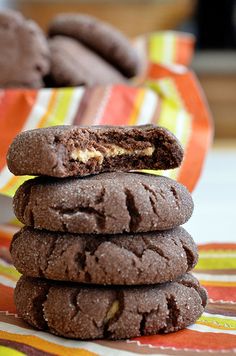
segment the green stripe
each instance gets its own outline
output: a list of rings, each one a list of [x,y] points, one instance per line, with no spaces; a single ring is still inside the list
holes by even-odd
[[[215,317],[214,316],[210,317],[202,315],[198,320],[198,322],[200,322],[210,326],[212,326],[208,324],[214,324],[219,327],[222,327],[230,329],[236,330],[236,320],[228,319],[226,318],[228,317],[223,318]]]
[[[195,266],[195,270],[208,270],[206,269],[215,270],[221,270],[232,269],[236,269],[236,259],[234,258],[227,257],[223,258],[201,258],[201,254],[200,257],[200,258],[196,267]]]
[[[26,354],[9,347],[4,346],[0,346],[0,355],[5,356],[22,356],[26,355]]]
[[[149,58],[151,62],[156,63],[161,63],[163,60],[164,39],[163,35],[154,33],[155,34],[150,35],[149,42]]]
[[[18,280],[20,278],[21,274],[16,270],[14,266],[5,266],[0,264],[0,274],[1,274],[5,276],[12,277],[15,279],[13,280]]]

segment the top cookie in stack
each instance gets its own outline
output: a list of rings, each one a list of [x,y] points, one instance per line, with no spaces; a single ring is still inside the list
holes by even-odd
[[[18,312],[27,322],[40,329],[47,330],[58,335],[83,339],[92,338],[107,338],[116,339],[176,331],[194,322],[203,312],[206,302],[206,293],[195,278],[187,273],[195,266],[198,257],[196,245],[190,235],[180,226],[189,219],[193,210],[192,198],[186,188],[179,183],[164,177],[127,171],[141,169],[168,169],[178,167],[183,159],[183,151],[177,139],[167,130],[153,125],[136,127],[82,127],[74,126],[39,129],[21,133],[13,142],[8,152],[8,167],[15,174],[42,175],[24,183],[18,190],[14,198],[14,207],[17,218],[26,225],[14,236],[11,246],[11,253],[16,268],[23,274],[15,289],[15,300]]]
[[[130,127],[102,126],[83,127],[75,126],[60,126],[33,130],[21,133],[15,139],[10,147],[7,158],[8,166],[11,172],[16,175],[43,175],[61,178],[76,176],[84,176],[96,173],[118,171],[125,171],[141,169],[171,169],[179,166],[183,158],[183,151],[181,146],[175,136],[166,129],[152,125]]]

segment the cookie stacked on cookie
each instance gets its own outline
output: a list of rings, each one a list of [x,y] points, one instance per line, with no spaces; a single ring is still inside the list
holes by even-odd
[[[14,198],[14,208],[17,218],[26,225],[14,236],[11,246],[11,253],[15,266],[23,275],[17,284],[15,292],[15,300],[18,313],[29,323],[39,329],[46,330],[61,336],[83,339],[105,338],[116,339],[176,331],[194,322],[203,312],[207,299],[206,292],[189,272],[196,264],[198,256],[196,246],[191,236],[181,226],[192,216],[193,204],[191,196],[185,187],[169,178],[139,173],[126,173],[131,170],[144,169],[166,169],[178,167],[183,159],[183,151],[176,138],[165,129],[151,125],[136,127],[84,127],[68,126],[34,130],[22,133],[13,141],[8,154],[8,167],[16,175],[37,175],[41,176],[25,182],[18,190]]]

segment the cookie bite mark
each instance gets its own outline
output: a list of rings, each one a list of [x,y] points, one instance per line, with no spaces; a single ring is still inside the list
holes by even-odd
[[[113,126],[96,126],[90,127],[68,126],[62,126],[32,130],[19,134],[15,139],[9,149],[7,160],[10,171],[16,175],[44,175],[63,178],[63,177],[82,176],[104,172],[137,170],[142,169],[169,169],[179,167],[183,158],[183,149],[175,136],[165,129],[154,125],[146,125],[142,126],[125,127]]]
[[[131,155],[140,156],[152,156],[153,153],[155,149],[153,145],[149,147],[142,149],[138,149],[134,150],[130,149],[126,149],[120,146],[113,144],[109,145],[104,145],[103,148],[103,152],[97,150],[93,147],[90,149],[80,150],[82,149],[74,149],[71,153],[71,158],[76,161],[82,162],[83,163],[87,163],[90,159],[94,158],[100,163],[98,164],[102,164],[104,160],[104,158],[115,157],[124,155],[133,156]]]

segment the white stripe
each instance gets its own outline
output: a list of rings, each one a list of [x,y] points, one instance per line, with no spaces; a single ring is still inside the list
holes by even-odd
[[[147,124],[151,122],[153,116],[156,109],[158,105],[159,99],[156,93],[151,90],[148,90],[145,95],[143,103],[140,109],[139,115],[138,115],[136,124],[139,125]]]
[[[112,88],[111,86],[107,86],[103,97],[99,107],[96,113],[94,118],[94,122],[93,125],[98,125],[100,122],[102,116],[103,116],[105,108],[106,108],[107,102],[108,102],[111,95]]]
[[[51,98],[52,90],[50,89],[42,89],[40,90],[39,90],[31,112],[30,113],[23,127],[22,131],[24,131],[36,128],[38,123],[46,112],[47,112],[49,103]]]
[[[176,124],[175,133],[174,133],[177,138],[182,142],[183,135],[186,127],[186,114],[185,110],[181,109],[178,113],[176,119]]]
[[[217,253],[205,253],[200,251],[200,255],[201,259],[208,258],[227,258],[229,257],[236,258],[236,253],[229,253],[226,251],[227,252]]]
[[[187,329],[199,332],[207,333],[205,332],[214,333],[221,333],[227,334],[236,335],[236,331],[234,330],[228,330],[215,328],[204,325],[199,324],[195,323],[195,324],[189,326]]]
[[[169,32],[167,32],[164,36],[164,42],[163,55],[162,62],[166,64],[174,62],[173,61],[172,55],[173,53],[173,48],[174,38],[173,33]]]
[[[229,282],[236,282],[236,275],[219,275],[207,274],[199,273],[196,271],[192,274],[195,275],[199,280],[206,281],[212,281]]]
[[[0,259],[0,264],[5,267],[6,267],[13,266],[11,265],[13,264],[9,263],[1,258]]]
[[[8,182],[13,176],[13,175],[9,170],[7,166],[6,166],[1,170],[0,175],[0,189],[2,189]]]
[[[212,353],[213,355],[216,351],[217,350],[207,349],[208,350],[204,349],[188,348],[181,348],[181,349],[177,347],[178,348],[171,346],[165,346],[153,345],[146,343],[140,343],[140,341],[138,340],[127,340],[127,343],[134,343],[138,345],[140,347],[148,347],[151,349],[157,348],[162,350],[175,351],[193,351],[193,354],[197,353],[201,354],[203,352]],[[228,353],[232,351],[235,351],[236,349],[229,349],[231,350],[225,349],[220,349],[220,353]],[[162,355],[164,354],[159,354],[158,352],[158,355]],[[152,353],[151,355],[156,355]],[[138,355],[140,354],[135,354]],[[165,353],[164,355],[166,355]]]
[[[15,288],[16,282],[13,281],[2,276],[0,276],[0,284],[1,284],[8,287]]]
[[[0,330],[7,332],[16,334],[21,335],[26,335],[33,336],[51,343],[65,347],[80,349],[84,349],[95,353],[100,355],[107,356],[136,356],[137,353],[130,352],[122,350],[118,350],[100,345],[96,343],[71,340],[58,337],[45,332],[38,331],[33,329],[30,330],[14,325],[8,323],[0,322]],[[164,354],[157,353],[151,355],[155,356]]]
[[[73,120],[74,120],[75,116],[80,104],[82,98],[85,91],[85,89],[84,87],[81,87],[73,89],[73,93],[66,117],[65,117],[63,125],[68,125],[72,124]]]

